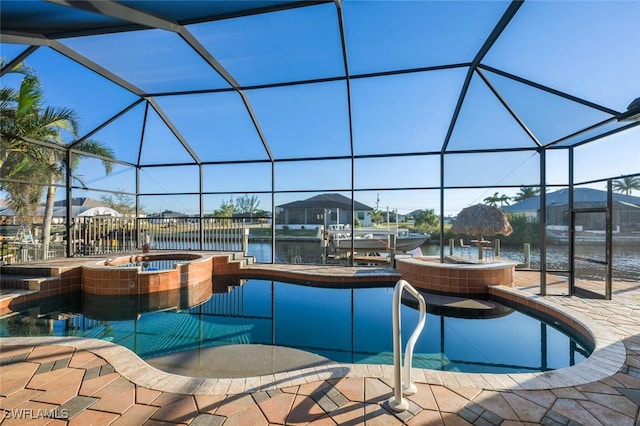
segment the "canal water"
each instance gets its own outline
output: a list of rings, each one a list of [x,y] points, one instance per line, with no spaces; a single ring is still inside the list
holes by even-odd
[[[640,282],[640,243],[613,243],[613,256],[612,275],[614,281],[621,281]],[[322,250],[318,240],[304,241],[298,241],[278,240],[276,246],[275,263],[285,263],[322,264]],[[605,268],[603,264],[586,260],[591,259],[601,261],[605,260],[605,243],[576,243],[577,271],[577,279],[604,281],[605,277]],[[568,244],[551,243],[547,245],[547,271],[564,271],[568,269]],[[258,263],[272,263],[272,251],[271,242],[249,241],[248,254],[255,257]],[[511,247],[502,245],[500,256],[521,263],[525,262],[524,246]],[[421,246],[423,255],[440,256],[440,249],[438,244],[429,243]],[[175,244],[157,243],[155,248],[172,250],[181,249],[195,249],[175,240]],[[532,246],[530,260],[532,269],[540,269],[540,251]],[[14,236],[16,227],[0,226],[0,235],[9,236]],[[242,250],[238,247],[205,247],[205,250]],[[445,255],[449,254],[448,245],[445,249]]]
[[[322,260],[322,251],[319,243],[314,241],[277,241],[275,263],[285,263],[320,264]],[[614,244],[612,272],[614,281],[623,281],[640,282],[640,246],[636,244]],[[580,259],[576,261],[576,278],[587,280],[605,280],[605,265],[588,260],[604,261],[605,257],[605,244],[581,243],[576,245],[576,256]],[[564,271],[568,269],[568,246],[563,244],[547,244],[547,271]],[[258,263],[270,263],[272,251],[270,242],[249,242],[248,254],[255,257]],[[525,262],[524,245],[520,247],[512,247],[502,246],[500,256],[521,263]],[[436,244],[425,244],[421,248],[423,254],[430,256],[440,256],[440,247]],[[532,269],[540,269],[540,250],[532,247],[530,259]],[[448,245],[445,249],[445,255],[449,254]]]

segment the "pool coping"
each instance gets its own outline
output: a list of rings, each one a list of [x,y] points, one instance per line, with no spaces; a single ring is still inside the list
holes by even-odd
[[[267,375],[241,378],[203,378],[182,376],[165,372],[150,365],[130,350],[117,344],[93,338],[47,336],[43,337],[2,337],[0,341],[3,345],[55,345],[68,346],[89,351],[103,358],[122,376],[137,385],[159,391],[193,395],[219,395],[238,394],[279,389],[318,381],[348,377],[366,377],[379,378],[393,384],[393,365],[338,363]],[[544,372],[499,374],[453,372],[416,368],[412,368],[412,380],[416,383],[495,390],[539,390],[577,386],[601,380],[614,375],[622,369],[626,360],[626,349],[620,338],[595,320],[579,312],[541,296],[532,295],[518,289],[498,286],[492,288],[492,294],[512,300],[516,298],[526,302],[526,306],[547,313],[555,313],[557,318],[564,317],[570,321],[570,325],[586,331],[594,344],[594,350],[588,358],[577,365]]]

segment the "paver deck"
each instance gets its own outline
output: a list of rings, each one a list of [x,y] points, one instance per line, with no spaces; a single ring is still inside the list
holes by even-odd
[[[605,343],[599,352],[599,363],[559,370],[555,374],[509,375],[455,373],[415,369],[413,376],[419,390],[410,400],[409,411],[397,413],[390,409],[387,401],[392,395],[392,368],[387,366],[339,364],[256,377],[233,379],[211,379],[176,376],[156,370],[122,347],[94,339],[59,338],[4,338],[0,340],[0,408],[5,411],[2,425],[24,424],[43,425],[145,425],[178,424],[201,425],[396,425],[532,425],[591,425],[640,426],[640,283],[614,283],[613,301],[566,296],[566,284],[560,279],[548,278],[548,295],[543,298],[571,315],[585,319]],[[537,297],[539,274],[518,271],[515,286],[533,299]],[[327,274],[354,273],[351,269],[329,268]],[[581,286],[602,292],[590,282]]]

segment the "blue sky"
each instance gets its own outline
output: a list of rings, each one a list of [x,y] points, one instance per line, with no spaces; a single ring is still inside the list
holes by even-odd
[[[631,40],[640,19],[640,1],[527,1],[481,63],[622,112],[640,93],[640,52]],[[176,34],[160,30],[66,39],[61,42],[154,96],[156,102],[203,161],[266,160],[267,155],[240,96],[233,91],[195,95],[161,96],[165,92],[227,88],[226,82]],[[349,69],[351,75],[470,62],[507,6],[508,2],[467,1],[345,1],[343,5]],[[335,5],[326,5],[193,25],[186,27],[236,80],[246,86],[344,75]],[[444,70],[351,80],[351,118],[355,155],[378,155],[411,152],[439,152],[468,69],[460,67]],[[275,158],[282,159],[350,155],[349,118],[346,82],[337,81],[244,91]],[[71,107],[80,113],[84,135],[138,99],[133,94],[43,46],[25,61],[39,72],[50,105]],[[396,188],[432,188],[440,185],[440,157],[412,157],[356,159],[354,175],[357,200],[374,207],[397,209],[401,213],[426,208],[441,209],[438,190],[392,191]],[[445,184],[464,187],[478,185],[490,188],[447,190],[444,214],[453,214],[468,205],[477,203],[496,192],[514,196],[518,187],[538,182],[539,158],[532,151],[495,154],[451,155],[445,159]],[[609,117],[605,113],[538,90],[485,70],[484,75],[543,144]],[[531,147],[535,145],[478,75],[474,76],[448,147],[452,150]],[[144,102],[93,136],[113,149],[117,157],[135,164],[142,140],[141,163],[194,162],[157,114],[149,108],[143,135]],[[278,162],[276,167],[276,205],[328,191],[345,191],[351,187],[350,160]],[[575,149],[575,180],[581,182],[640,172],[639,128]],[[240,166],[204,166],[204,190],[236,193],[205,196],[205,212],[218,208],[222,200],[271,190],[271,164],[253,163]],[[198,192],[198,166],[142,169],[141,192],[157,193]],[[98,160],[87,160],[78,171],[91,188],[135,192],[135,171],[120,165],[111,176],[104,177]],[[149,212],[167,208],[197,214],[198,196],[143,197],[142,204]],[[567,151],[550,151],[547,156],[547,184],[567,185]],[[14,57],[24,46],[1,44],[2,56]],[[271,194],[259,194],[262,209],[271,210]],[[96,192],[74,191],[74,196],[101,196]],[[3,77],[3,84],[15,84],[14,77]]]

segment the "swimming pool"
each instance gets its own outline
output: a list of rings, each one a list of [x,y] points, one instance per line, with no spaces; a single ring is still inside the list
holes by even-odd
[[[286,346],[314,353],[338,362],[392,364],[391,302],[393,294],[393,283],[334,287],[300,284],[261,279],[249,279],[227,292],[215,294],[203,303],[189,308],[147,312],[141,310],[137,318],[125,321],[91,318],[83,314],[82,302],[79,297],[46,307],[48,313],[25,310],[14,316],[0,320],[0,336],[49,335],[66,336],[84,336],[108,340],[131,349],[144,359],[190,349],[233,344],[260,344]],[[454,307],[457,303],[442,303],[442,298],[426,295],[427,304],[437,299],[438,305],[431,305],[425,328],[415,347],[414,367],[453,371],[505,373],[546,371],[576,364],[587,358],[592,348],[578,338],[569,336],[550,320],[546,322],[493,301],[475,301],[473,309]],[[418,318],[417,308],[407,301],[400,310],[406,340]],[[129,311],[134,303],[147,306],[141,295],[138,299],[126,298]],[[103,296],[110,299],[111,306],[119,306],[113,296]]]

